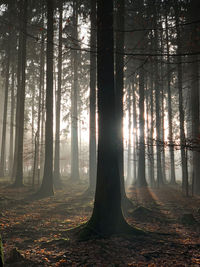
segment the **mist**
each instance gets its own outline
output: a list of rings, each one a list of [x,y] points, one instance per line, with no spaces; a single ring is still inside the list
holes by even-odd
[[[200,33],[199,18],[200,2],[196,0],[162,0],[89,0],[66,1],[48,0],[37,1],[27,0],[0,0],[0,7],[0,148],[0,266],[198,266],[200,262],[199,244],[200,218],[200,144],[200,97],[199,76]]]

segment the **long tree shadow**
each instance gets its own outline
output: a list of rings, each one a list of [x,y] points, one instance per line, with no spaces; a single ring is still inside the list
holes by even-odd
[[[129,197],[130,197],[135,205],[135,209],[130,211],[128,215],[128,218],[130,218],[137,222],[137,223],[141,223],[146,225],[150,228],[161,229],[163,233],[164,233],[162,229],[172,223],[173,221],[171,217],[163,211],[163,206],[164,204],[160,202],[158,198],[154,195],[154,191],[147,187],[142,187],[140,188],[131,188],[128,192]],[[167,232],[166,230],[165,233]]]

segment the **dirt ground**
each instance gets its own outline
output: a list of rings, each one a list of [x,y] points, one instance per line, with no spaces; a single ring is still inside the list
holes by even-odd
[[[17,266],[21,267],[44,266],[100,266],[98,267],[110,266],[200,266],[200,198],[184,197],[180,191],[174,188],[169,187],[151,190],[146,188],[138,189],[133,188],[128,190],[128,197],[133,201],[133,206],[126,214],[126,218],[130,225],[136,226],[148,232],[147,236],[143,237],[114,236],[108,239],[95,239],[87,241],[76,240],[70,236],[67,230],[80,225],[88,220],[91,214],[93,205],[93,198],[88,196],[83,195],[87,187],[85,183],[71,185],[67,183],[64,185],[62,190],[55,191],[55,196],[38,200],[29,200],[28,196],[32,194],[32,188],[27,186],[20,189],[15,189],[7,188],[5,182],[0,182],[0,224],[4,250],[5,262],[5,266]]]

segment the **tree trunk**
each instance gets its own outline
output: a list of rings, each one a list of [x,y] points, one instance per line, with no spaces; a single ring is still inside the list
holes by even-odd
[[[63,4],[61,0],[59,7],[59,45],[58,64],[58,82],[56,98],[56,129],[55,148],[54,167],[54,184],[58,186],[59,186],[61,182],[60,179],[60,114],[61,98],[62,78],[62,32],[63,8]]]
[[[21,187],[23,184],[23,150],[24,130],[24,117],[25,97],[25,87],[26,77],[25,79],[26,73],[25,74],[26,66],[26,44],[27,38],[26,34],[27,20],[27,0],[21,0],[21,12],[23,20],[23,24],[22,26],[23,30],[21,52],[21,68],[20,91],[19,95],[20,101],[18,121],[18,137],[16,145],[17,145],[17,162],[15,179],[14,186],[17,187]]]
[[[132,82],[133,98],[133,131],[134,135],[133,136],[134,140],[133,147],[133,172],[134,170],[133,177],[133,184],[135,184],[137,179],[137,165],[138,155],[137,157],[138,151],[138,137],[137,122],[137,118],[136,99],[136,95],[134,85]]]
[[[19,127],[19,115],[20,101],[21,83],[21,78],[22,54],[22,31],[19,32],[18,43],[17,68],[17,100],[16,104],[15,123],[15,139],[14,154],[14,158],[12,170],[12,178],[15,178],[16,176],[16,172],[18,161],[18,145]],[[19,24],[21,28],[22,26],[22,22],[20,18],[19,20]],[[19,12],[19,16],[21,19],[22,15],[21,15],[22,10],[20,10]]]
[[[128,86],[127,102],[128,116],[128,141],[127,146],[128,144],[127,159],[127,178],[126,182],[129,186],[131,179],[131,164],[132,166],[131,161],[131,126],[132,128],[131,121],[131,96],[130,83]]]
[[[53,41],[53,23],[54,19],[53,12],[54,14],[53,0],[47,0],[47,51],[46,58],[47,62],[46,79],[46,112],[45,135],[45,156],[44,171],[42,183],[41,187],[38,194],[42,196],[50,196],[54,194],[53,191],[53,46],[54,48]]]
[[[119,134],[117,133],[118,125],[116,109],[115,89],[114,82],[114,75],[113,32],[113,0],[102,0],[97,2],[97,26],[97,68],[98,90],[98,111],[99,113],[98,128],[99,133],[98,138],[98,151],[97,174],[97,182],[94,207],[92,216],[87,225],[88,230],[93,233],[102,236],[124,231],[129,227],[124,219],[121,208],[121,198],[119,162],[119,150],[118,146]]]
[[[118,144],[118,155],[119,167],[121,186],[121,192],[123,208],[124,208],[125,210],[127,205],[131,204],[129,200],[127,198],[125,190],[124,173],[124,158],[123,154],[124,150],[123,143],[123,104],[124,76],[124,72],[123,74],[124,66],[124,58],[123,54],[124,50],[124,35],[123,31],[124,27],[124,18],[125,6],[124,0],[120,0],[117,4],[116,25],[116,26],[118,30],[116,33],[116,51],[115,74],[116,72],[115,81],[115,87],[116,111],[117,124]]]
[[[178,72],[178,83],[179,103],[179,108],[180,128],[180,139],[181,153],[182,173],[182,187],[183,191],[186,195],[187,197],[188,193],[188,177],[187,158],[185,146],[186,141],[185,138],[185,117],[183,105],[183,96],[182,89],[183,91],[182,78],[182,60],[181,56],[178,56],[177,58]],[[176,17],[176,21],[177,41],[177,53],[180,54],[181,52],[181,41],[178,16],[178,12],[177,8],[175,8]]]
[[[141,187],[146,186],[147,186],[145,170],[145,147],[144,128],[144,97],[145,93],[144,88],[144,68],[142,67],[140,68],[139,79],[139,122],[140,128],[139,147],[139,154],[138,165],[138,169],[137,186]]]
[[[89,105],[90,111],[90,121],[89,150],[89,190],[90,190],[94,191],[96,183],[96,160],[97,162],[96,153],[96,56],[95,52],[96,48],[96,0],[92,0],[90,1],[91,5],[91,28],[90,45],[91,49],[90,58],[90,107]]]
[[[167,15],[166,17],[166,36],[167,52],[168,56],[167,57],[167,85],[168,103],[168,119],[169,131],[168,136],[170,148],[170,183],[172,184],[176,184],[175,168],[174,155],[174,148],[173,137],[173,133],[172,128],[173,130],[172,119],[173,119],[172,114],[171,94],[171,81],[170,67],[169,48],[169,43],[168,30],[168,26]]]
[[[40,177],[43,175],[44,171],[44,144],[45,142],[44,137],[44,133],[45,115],[46,112],[45,107],[45,96],[44,79],[44,66],[45,58],[44,49],[44,45],[43,46],[41,44],[41,53],[40,70],[41,68],[40,77],[41,95],[41,132],[40,143],[41,141],[40,150]],[[43,41],[42,43],[44,44],[44,36],[42,34]]]
[[[9,81],[9,77],[10,59],[10,46],[9,44],[10,40],[8,40],[8,42],[6,54],[6,76],[5,85],[4,102],[3,125],[2,138],[1,151],[0,168],[0,177],[6,176],[5,175],[5,169],[6,151],[6,137],[7,119],[7,115],[8,99]]]
[[[150,82],[150,114],[151,118],[150,127],[149,146],[149,152],[150,170],[150,185],[151,187],[155,187],[156,182],[155,181],[154,161],[154,144],[153,140],[154,126],[154,90],[153,75],[151,71]]]
[[[167,183],[166,176],[165,152],[165,124],[164,126],[165,118],[164,101],[165,100],[164,89],[163,68],[164,70],[163,62],[162,60],[160,65],[161,73],[161,81],[160,79],[161,87],[161,134],[162,152],[161,157],[162,163],[162,167],[163,181],[165,184]],[[160,32],[161,52],[162,50],[163,52],[163,31]]]
[[[192,152],[193,156],[193,192],[198,195],[200,195],[200,180],[199,176],[200,172],[200,147],[199,143],[200,139],[200,132],[199,125],[200,127],[199,111],[200,113],[199,104],[199,68],[198,57],[197,59],[195,55],[190,58],[192,59],[191,78],[192,82],[191,83],[191,101],[192,123],[192,137],[193,145],[194,147]],[[191,43],[192,45],[190,49],[191,53],[194,53],[199,51],[200,43],[198,37],[197,39],[198,33],[198,25],[196,24],[192,24],[191,27]],[[187,20],[192,21],[197,20],[199,16],[199,12],[200,4],[198,0],[192,0],[189,6],[189,19]]]
[[[156,108],[156,147],[157,165],[157,186],[163,185],[163,177],[161,159],[161,143],[160,145],[161,137],[161,117],[160,96],[160,92],[159,75],[158,68],[158,64],[157,60],[154,64],[155,80],[155,90]],[[156,50],[157,52],[158,48],[158,33],[156,29],[155,31],[155,37],[154,41],[155,41],[154,47]],[[158,12],[155,10],[154,24],[156,28],[157,26],[157,16],[156,12]]]
[[[13,147],[14,125],[14,117],[15,101],[15,94],[14,90],[15,82],[15,78],[14,65],[12,65],[12,77],[11,94],[11,108],[10,125],[10,138],[9,145],[10,143],[9,150],[9,175],[12,176],[13,157]]]
[[[38,117],[37,128],[38,136],[36,146],[36,155],[35,162],[36,160],[35,169],[35,174],[37,174],[38,182],[37,180],[38,185],[39,183],[41,172],[41,164],[43,161],[41,160],[41,156],[43,148],[42,144],[43,142],[43,127],[42,122],[43,124],[43,119],[41,119],[41,117],[43,118],[43,108],[44,82],[44,33],[42,32],[41,48],[40,53],[40,73],[39,90],[38,109]],[[41,145],[40,147],[40,143],[41,141]],[[40,165],[39,163],[40,161]]]
[[[71,118],[71,178],[73,181],[77,181],[80,179],[79,174],[79,152],[78,145],[78,113],[77,109],[78,91],[78,56],[76,48],[77,48],[78,36],[77,28],[78,26],[78,9],[76,0],[73,4],[73,36],[75,49],[72,52],[72,57],[73,55],[72,61],[74,74],[73,75],[72,95]]]
[[[31,123],[32,133],[31,131],[32,137],[32,170],[34,173],[34,167],[33,167],[35,159],[34,154],[35,156],[36,151],[35,150],[35,125],[34,127],[35,119],[35,85],[33,82],[32,87],[32,100],[31,98],[32,105],[31,109],[32,111],[31,110],[32,115],[31,113],[32,118]]]

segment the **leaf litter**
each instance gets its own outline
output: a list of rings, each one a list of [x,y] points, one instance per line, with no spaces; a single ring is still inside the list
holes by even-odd
[[[32,201],[22,200],[31,194],[30,188],[26,187],[19,190],[3,188],[0,189],[0,224],[4,250],[6,266],[25,266],[29,267],[36,266],[84,266],[88,267],[97,266],[146,266],[150,267],[157,266],[200,266],[200,215],[199,210],[200,202],[200,198],[186,198],[177,189],[170,187],[152,190],[146,189],[137,189],[133,188],[128,191],[128,196],[133,202],[135,209],[126,212],[128,222],[132,225],[140,228],[150,233],[145,237],[141,238],[137,237],[120,236],[82,241],[76,240],[68,234],[67,229],[79,226],[81,224],[87,222],[91,215],[93,203],[93,197],[82,195],[87,187],[85,183],[71,185],[68,184],[61,190],[56,191],[54,197]],[[183,219],[186,214],[193,214],[189,217],[194,218],[194,223],[184,223]]]

